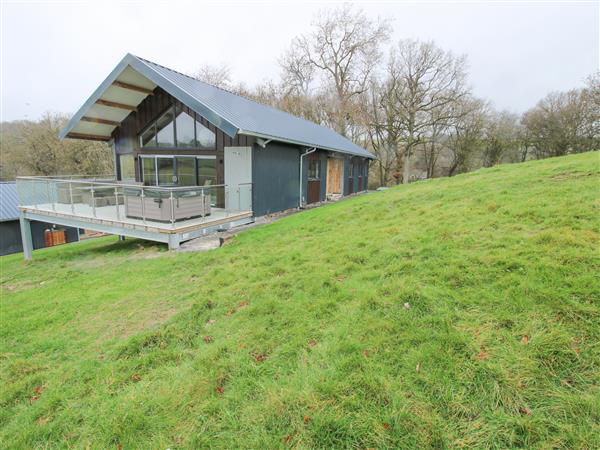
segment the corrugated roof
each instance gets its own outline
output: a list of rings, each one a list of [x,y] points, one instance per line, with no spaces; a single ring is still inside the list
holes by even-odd
[[[18,201],[16,183],[12,182],[0,182],[0,221],[6,221],[15,220],[19,218]]]
[[[60,134],[63,139],[110,86],[128,65],[145,77],[203,116],[232,137],[238,134],[250,135],[289,143],[335,151],[370,158],[374,158],[371,153],[330,129],[211,85],[142,58],[128,54],[75,115]]]

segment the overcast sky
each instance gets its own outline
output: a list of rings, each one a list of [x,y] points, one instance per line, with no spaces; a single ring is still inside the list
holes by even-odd
[[[203,63],[217,64],[224,62],[230,65],[234,79],[250,85],[279,75],[277,59],[293,37],[309,30],[312,19],[326,1],[312,2],[157,2],[61,1],[1,1],[1,120],[36,119],[45,111],[75,112],[125,54],[129,52],[183,72],[191,72]],[[393,28],[393,42],[403,38],[432,39],[443,48],[468,55],[470,82],[476,94],[492,101],[496,107],[522,113],[550,91],[581,87],[584,78],[599,68],[599,1],[543,2],[398,2],[372,2],[356,3],[371,17],[391,18]]]

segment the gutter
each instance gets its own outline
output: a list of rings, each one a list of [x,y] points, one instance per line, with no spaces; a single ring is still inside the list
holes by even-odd
[[[267,142],[274,141],[313,148],[316,144],[314,143],[305,142],[262,133],[258,133],[242,129],[238,129],[238,134],[250,136],[267,140]],[[377,159],[375,156],[365,149],[357,146],[361,151],[361,152],[340,149],[338,148],[334,148],[322,145],[318,145],[318,148],[329,151],[361,157],[373,160]]]
[[[298,208],[302,210],[304,204],[303,199],[303,158],[308,155],[315,152],[318,148],[314,147],[312,149],[308,149],[306,152],[301,154],[300,157],[300,167],[299,188],[299,203]]]

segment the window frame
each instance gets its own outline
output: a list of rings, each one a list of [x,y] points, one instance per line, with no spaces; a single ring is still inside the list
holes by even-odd
[[[146,186],[153,187],[151,186],[157,187],[162,186],[159,184],[158,171],[158,159],[173,159],[173,176],[178,176],[177,184],[179,181],[179,175],[177,175],[177,158],[186,158],[193,159],[194,163],[194,170],[195,186],[202,187],[199,184],[199,176],[198,172],[199,164],[199,160],[215,160],[215,186],[218,185],[218,180],[217,155],[207,154],[208,155],[168,154],[140,154],[139,158],[140,178],[142,183]],[[148,185],[145,184],[146,182],[144,174],[144,160],[153,160],[154,172],[154,184]]]
[[[139,148],[145,150],[182,150],[215,151],[217,147],[217,140],[216,131],[211,130],[209,127],[201,123],[200,116],[193,112],[189,114],[184,110],[184,106],[173,103],[166,108],[146,125],[137,135]],[[189,115],[194,120],[194,146],[177,146],[177,115],[182,112]],[[170,112],[173,118],[172,122],[173,128],[173,138],[174,146],[158,146],[157,131],[158,133],[157,124],[162,117]],[[198,145],[198,125],[207,129],[213,136],[213,146],[207,147]],[[154,141],[154,145],[148,145],[144,146],[142,142],[142,137],[149,129],[153,129],[154,135],[150,141]]]
[[[309,181],[319,181],[320,179],[321,172],[320,168],[321,164],[320,165],[320,160],[316,158],[310,158],[308,164],[307,173],[307,177]],[[316,170],[316,174],[315,176],[311,176],[311,165],[312,165],[315,164]]]

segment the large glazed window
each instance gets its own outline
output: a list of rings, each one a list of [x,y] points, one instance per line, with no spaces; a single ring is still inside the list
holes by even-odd
[[[120,154],[119,157],[120,175],[122,181],[135,181],[135,170],[134,159],[133,154]]]
[[[196,186],[196,177],[195,158],[191,157],[177,157],[176,160],[177,182],[177,186]]]
[[[154,122],[150,127],[143,132],[140,137],[140,145],[143,147],[156,147],[156,125]]]
[[[185,147],[192,148],[196,146],[195,141],[194,119],[186,113],[180,110],[177,111],[176,124],[177,147]]]
[[[158,180],[158,186],[174,186],[176,180],[174,179],[175,175],[174,170],[174,158],[170,157],[162,158],[157,158]]]
[[[155,158],[142,158],[141,161],[143,180],[144,185],[151,186],[157,184],[156,175],[156,165],[155,167],[156,162]]]
[[[200,156],[196,157],[192,156],[177,156],[141,155],[141,168],[144,185],[151,186],[196,186],[213,186],[217,185],[217,173],[216,156],[212,155]]]
[[[197,147],[204,149],[211,149],[215,148],[216,144],[216,138],[214,133],[203,125],[200,122],[196,121],[196,131]]]
[[[173,120],[173,115],[172,111],[168,111],[160,117],[157,121],[157,147],[175,147],[175,140]]]
[[[155,121],[148,126],[140,135],[140,146],[144,148],[196,148],[206,150],[211,150],[216,148],[216,135],[212,131],[188,114],[181,108],[171,107]]]
[[[216,156],[197,157],[197,170],[198,186],[205,186],[216,185],[217,176],[216,169]]]

